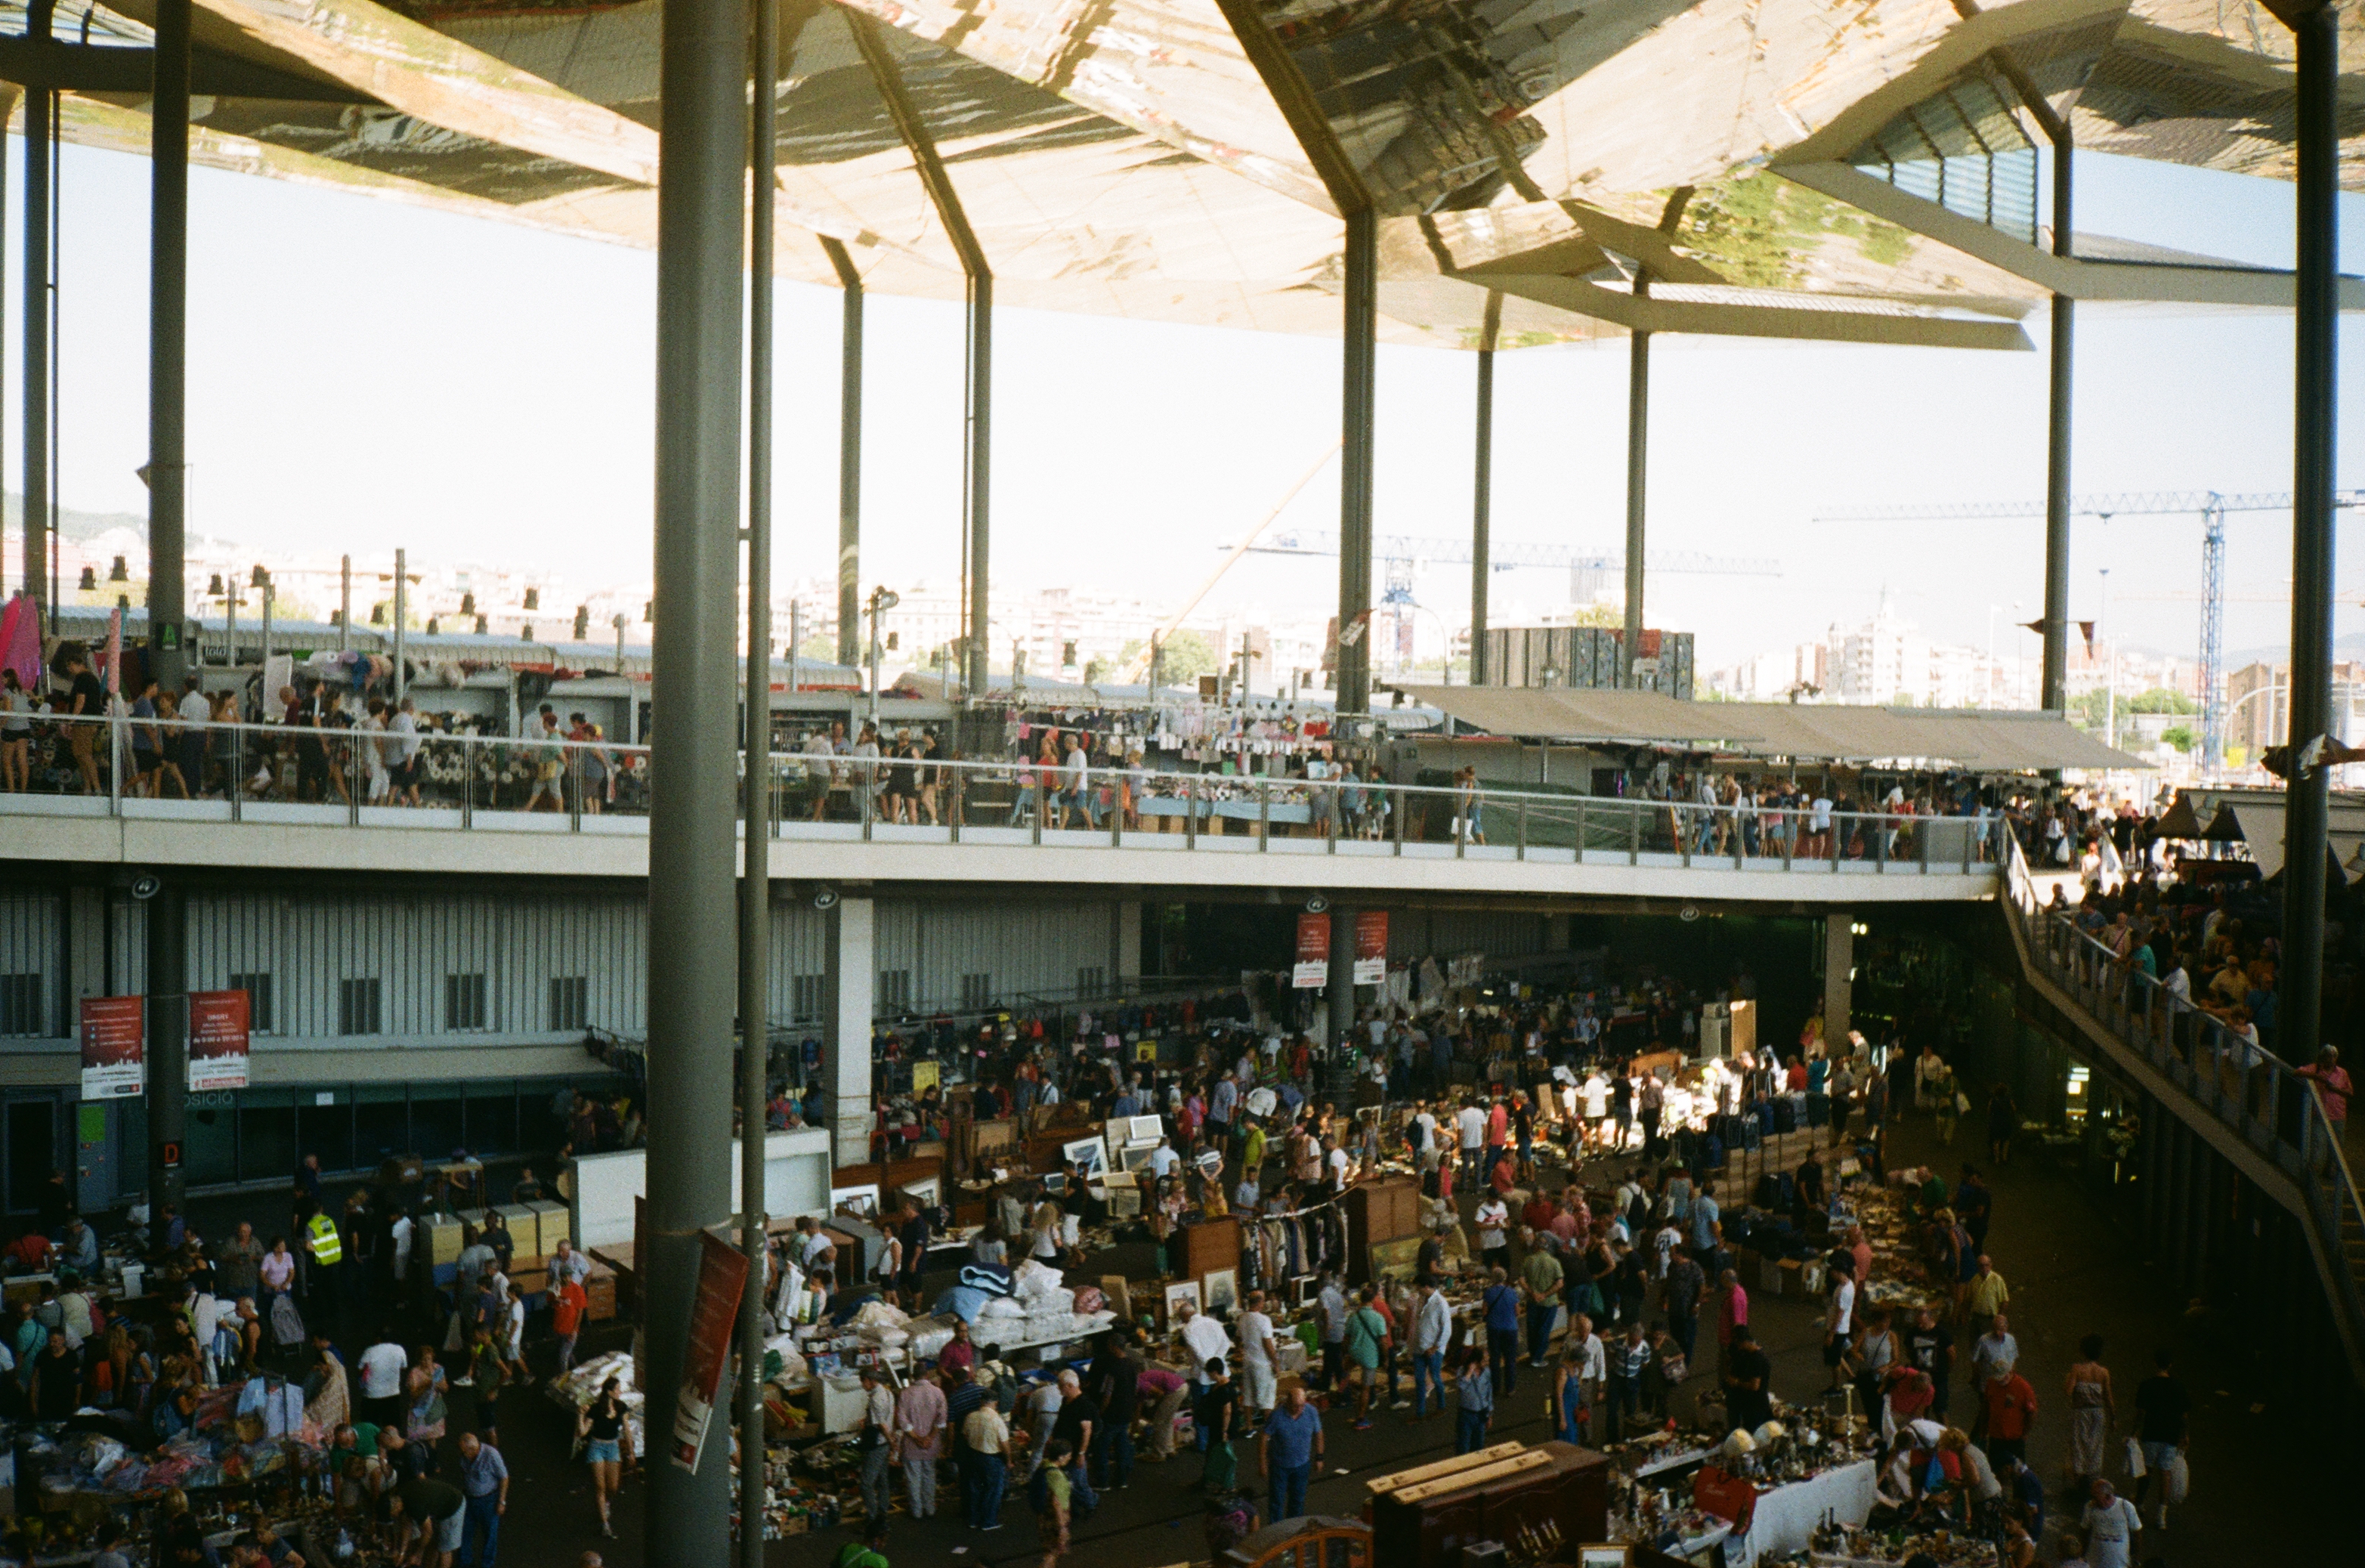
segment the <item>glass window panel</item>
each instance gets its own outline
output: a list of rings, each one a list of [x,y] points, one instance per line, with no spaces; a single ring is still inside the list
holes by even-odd
[[[189,1093],[185,1113],[185,1182],[191,1186],[230,1183],[238,1180],[236,1122],[238,1092],[221,1091]]]
[[[465,1147],[479,1156],[513,1153],[520,1148],[516,1081],[503,1080],[470,1085],[466,1089]]]
[[[403,1084],[360,1084],[353,1091],[356,1164],[374,1167],[389,1155],[413,1151],[409,1125],[409,1087]]]
[[[431,1165],[448,1159],[454,1150],[465,1147],[465,1130],[460,1084],[451,1082],[431,1082],[412,1085],[411,1115],[412,1147]]]
[[[318,1154],[323,1171],[347,1170],[355,1165],[352,1100],[349,1092],[341,1088],[297,1090],[297,1129],[301,1151]],[[319,1103],[327,1095],[330,1103]]]
[[[238,1114],[240,1126],[239,1176],[243,1181],[291,1178],[298,1156],[293,1091],[283,1089],[241,1091]]]

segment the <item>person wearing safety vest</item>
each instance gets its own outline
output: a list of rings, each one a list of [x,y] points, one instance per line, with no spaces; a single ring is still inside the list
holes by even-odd
[[[303,1228],[306,1260],[308,1266],[307,1314],[312,1316],[335,1300],[334,1288],[342,1254],[342,1243],[335,1221],[326,1213],[316,1208],[304,1223]]]

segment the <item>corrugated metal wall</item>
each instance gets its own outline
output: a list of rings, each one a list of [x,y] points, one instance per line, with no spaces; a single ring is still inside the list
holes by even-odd
[[[230,989],[250,977],[268,977],[271,1001],[257,1033],[283,1042],[411,1041],[510,1043],[580,1037],[553,992],[553,981],[581,981],[584,1025],[635,1036],[645,1030],[645,900],[627,893],[502,896],[454,892],[206,893],[189,901],[189,988]],[[873,962],[881,975],[904,975],[910,1011],[959,1010],[969,985],[1008,1003],[1023,996],[1070,998],[1087,969],[1107,980],[1115,906],[1104,902],[1011,905],[979,902],[880,904]],[[39,994],[39,1025],[26,1037],[66,1038],[73,996],[144,990],[144,906],[127,896],[78,890],[0,894],[0,980]],[[803,900],[782,899],[774,909],[770,1014],[779,1025],[815,1022],[827,939],[827,918]],[[375,983],[376,1028],[348,1032],[367,1012],[344,991],[346,982]],[[484,1012],[452,1010],[454,980],[471,996],[480,976]]]
[[[50,890],[0,892],[0,987],[6,990],[5,1015],[0,1017],[0,1033],[12,1037],[57,1037],[62,1030],[62,964],[64,925],[63,894]]]
[[[1391,913],[1388,949],[1391,961],[1405,962],[1433,955],[1441,958],[1475,951],[1493,958],[1522,957],[1542,951],[1546,946],[1547,916],[1528,913],[1415,909],[1395,911]]]

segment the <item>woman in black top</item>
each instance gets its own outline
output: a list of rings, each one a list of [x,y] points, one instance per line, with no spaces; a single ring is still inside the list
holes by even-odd
[[[598,1397],[582,1411],[577,1430],[584,1441],[586,1457],[592,1472],[603,1538],[614,1537],[611,1518],[611,1498],[620,1488],[624,1469],[631,1462],[630,1437],[625,1425],[626,1410],[621,1400],[619,1381],[613,1377],[604,1381]]]
[[[918,823],[918,748],[907,741],[897,749],[889,775],[887,816],[890,822]]]

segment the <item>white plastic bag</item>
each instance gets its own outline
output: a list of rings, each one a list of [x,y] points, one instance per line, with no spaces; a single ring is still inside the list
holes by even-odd
[[[2163,1474],[2164,1500],[2170,1505],[2180,1505],[2185,1502],[2189,1487],[2189,1469],[2185,1453],[2180,1449],[2172,1455]]]
[[[2129,1437],[2125,1442],[2125,1464],[2128,1476],[2133,1479],[2139,1479],[2146,1475],[2147,1472],[2141,1443],[2135,1437]]]

